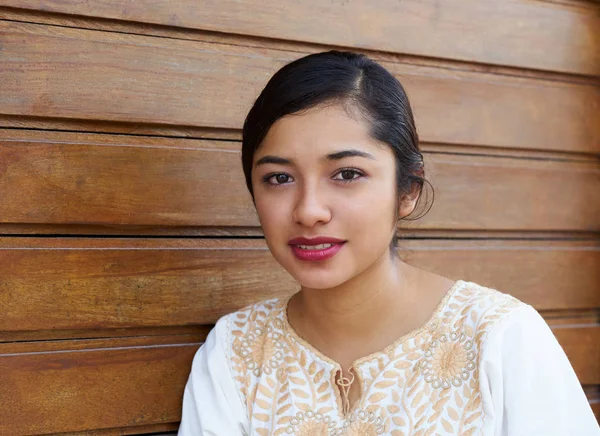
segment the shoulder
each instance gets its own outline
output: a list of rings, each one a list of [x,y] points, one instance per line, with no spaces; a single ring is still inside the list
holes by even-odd
[[[454,290],[447,296],[447,300],[440,318],[442,328],[463,332],[477,342],[481,344],[494,329],[530,306],[510,295],[495,289],[472,282],[459,280],[455,286]]]
[[[221,318],[218,322],[223,328],[227,328],[232,336],[239,336],[251,332],[264,326],[274,319],[280,319],[285,313],[286,298],[264,300],[244,307]]]
[[[466,281],[450,298],[448,313],[454,323],[464,325],[460,333],[454,333],[457,342],[467,331],[464,349],[467,350],[467,368],[473,368],[475,376],[472,383],[480,391],[477,395],[485,412],[483,423],[486,428],[494,427],[503,434],[542,434],[546,435],[587,434],[597,434],[597,425],[576,375],[567,357],[547,323],[533,307],[507,294]],[[445,355],[462,356],[453,347]],[[445,358],[444,363],[460,361]]]
[[[234,372],[244,372],[248,371],[259,374],[271,356],[265,349],[272,349],[276,343],[280,343],[283,337],[284,323],[286,316],[286,308],[287,298],[265,300],[245,307],[223,317],[218,322],[215,329],[219,329],[228,358],[232,365]]]
[[[236,311],[225,315],[218,319],[213,329],[210,331],[204,344],[205,347],[219,346],[224,348],[228,358],[231,358],[231,351],[238,339],[248,336],[262,336],[264,329],[271,324],[276,319],[279,323],[283,322],[285,312],[286,298],[280,298],[261,301],[244,307]]]
[[[459,280],[454,291],[449,297],[456,303],[463,303],[468,302],[475,308],[486,310],[497,308],[510,308],[518,307],[525,304],[516,298],[507,293],[502,292],[502,291],[469,281]]]

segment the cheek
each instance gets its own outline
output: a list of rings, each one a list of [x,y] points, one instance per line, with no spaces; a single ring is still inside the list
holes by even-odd
[[[277,229],[281,230],[284,224],[288,218],[290,213],[286,201],[280,196],[276,196],[261,194],[257,194],[255,197],[255,205],[261,226],[267,238],[271,239],[277,237]]]
[[[350,222],[353,227],[387,230],[394,219],[394,215],[396,204],[394,189],[390,189],[388,183],[378,183],[370,186],[366,189],[353,195],[339,196],[335,206],[340,216],[344,216],[344,221]]]

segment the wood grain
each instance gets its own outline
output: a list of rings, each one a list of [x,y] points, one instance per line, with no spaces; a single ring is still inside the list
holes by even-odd
[[[0,238],[0,306],[4,309],[0,322],[0,340],[30,340],[33,334],[46,338],[86,337],[86,330],[188,327],[213,323],[221,316],[248,304],[264,299],[288,295],[298,290],[298,284],[274,261],[263,240],[225,240],[114,238]],[[402,251],[408,263],[458,279],[470,280],[509,293],[541,310],[591,308],[600,307],[600,296],[597,291],[600,257],[598,243],[561,241],[404,241]]]
[[[162,425],[163,431],[174,427],[164,425],[177,423],[181,415],[181,402],[184,385],[190,370],[192,358],[200,343],[201,338],[190,336],[166,336],[147,338],[133,338],[0,344],[0,381],[2,401],[2,418],[0,422],[0,434],[15,436],[91,430],[114,429],[109,434],[119,428],[130,428],[124,434],[136,432],[135,427],[155,425]]]
[[[497,157],[456,155],[431,153],[425,155],[425,165],[428,177],[435,189],[437,204],[423,220],[415,222],[416,226],[440,229],[489,229],[514,230],[518,229],[539,230],[597,230],[600,226],[600,205],[590,201],[600,181],[600,166],[596,163],[543,161]],[[565,209],[557,207],[557,199],[568,202]]]
[[[84,435],[93,436],[121,436],[128,435],[151,436],[176,436],[179,426],[179,422],[177,423],[154,424],[131,427],[125,427],[106,429],[98,429],[88,430],[84,432],[80,431],[72,432],[60,432],[62,433],[51,435],[54,436],[80,436]]]
[[[463,278],[510,294],[533,306],[539,310],[560,310],[593,308],[600,307],[600,294],[597,287],[600,282],[600,243],[596,241],[583,242],[542,240],[538,241],[482,240],[463,241],[457,240],[401,241],[402,256],[409,264],[456,279]]]
[[[213,323],[221,316],[249,303],[275,296],[282,296],[295,290],[295,285],[286,273],[274,263],[265,245],[261,241],[147,240],[110,239],[98,240],[61,238],[42,240],[2,238],[1,302],[7,307],[0,323],[0,331],[71,330],[143,327],[187,326]],[[20,304],[23,299],[28,301],[27,305]],[[44,317],[35,316],[44,312]]]
[[[239,142],[129,137],[107,135],[55,134],[44,138],[44,133],[30,134],[5,130],[0,141],[0,190],[3,194],[0,210],[0,223],[126,226],[188,226],[249,227],[258,226],[258,220],[245,186],[240,160]],[[434,207],[423,219],[413,223],[403,222],[400,226],[413,229],[535,231],[579,231],[598,232],[600,228],[600,203],[591,201],[600,180],[600,162],[596,160],[578,162],[486,156],[455,155],[444,153],[425,153],[426,172],[436,191]]]
[[[77,29],[12,22],[0,22],[0,37],[2,41],[0,80],[4,85],[0,99],[0,115],[83,120],[90,122],[122,122],[152,125],[206,127],[221,129],[239,129],[248,109],[273,72],[284,64],[303,55],[297,52]],[[423,66],[388,61],[382,63],[403,82],[411,99],[422,141],[441,143],[598,153],[600,149],[600,90],[597,86]],[[87,62],[76,62],[84,57]]]
[[[596,324],[595,325],[581,326],[577,325],[554,328],[553,331],[568,357],[579,379],[582,384],[600,384],[600,325]]]
[[[403,1],[381,0],[370,2],[344,1],[322,2],[315,0],[299,2],[280,2],[267,7],[255,0],[204,1],[200,8],[194,0],[178,0],[169,2],[113,0],[86,2],[75,0],[6,0],[2,3],[7,6],[93,17],[97,17],[271,38],[374,50],[491,64],[600,76],[600,8],[594,3],[580,3],[576,6],[545,2],[533,2],[522,0],[464,0],[452,3],[412,0]]]

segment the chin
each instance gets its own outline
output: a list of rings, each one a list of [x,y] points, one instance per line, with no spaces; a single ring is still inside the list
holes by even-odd
[[[305,263],[296,259],[292,259],[290,263],[282,265],[287,271],[303,288],[316,289],[330,289],[341,285],[352,278],[348,267],[341,262],[332,262],[327,265],[318,263],[308,262]]]
[[[299,275],[294,275],[295,280],[304,288],[311,289],[319,289],[324,290],[334,288],[342,284],[348,280],[345,280],[333,277],[325,277],[317,275],[305,274],[301,274]]]

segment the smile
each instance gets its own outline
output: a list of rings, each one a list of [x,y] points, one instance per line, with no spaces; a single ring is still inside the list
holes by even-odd
[[[332,258],[341,250],[345,243],[322,243],[324,244],[312,245],[290,245],[292,251],[296,258],[303,261],[324,261]]]
[[[298,245],[299,248],[307,250],[321,250],[333,246],[333,244],[318,244],[320,245],[315,245],[311,246],[307,245]]]

